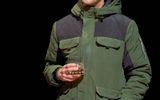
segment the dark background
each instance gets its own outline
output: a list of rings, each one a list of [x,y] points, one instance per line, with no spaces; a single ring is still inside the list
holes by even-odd
[[[6,98],[25,99],[37,99],[39,98],[43,100],[53,100],[56,96],[56,88],[50,87],[47,85],[42,73],[44,66],[44,59],[49,40],[50,33],[52,26],[53,22],[63,17],[69,13],[71,8],[78,0],[53,0],[51,1],[46,1],[40,2],[42,1],[34,2],[28,1],[18,2],[14,1],[10,2],[9,1],[5,3],[6,7],[3,7],[4,11],[3,13],[4,19],[2,17],[4,29],[2,26],[2,30],[4,30],[1,35],[4,35],[5,37],[1,43],[5,43],[4,44],[1,50],[2,50],[1,62],[4,63],[1,68],[4,68],[4,70],[1,70],[2,76],[3,81],[0,82],[5,84],[0,86],[5,90],[1,90],[8,95],[4,97]],[[158,36],[159,31],[158,30],[158,10],[155,2],[151,2],[146,0],[123,0],[122,4],[124,5],[122,9],[123,13],[136,21],[138,25],[140,33],[144,42],[152,67],[153,77],[150,85],[150,89],[148,90],[144,100],[153,100],[153,98],[158,98],[158,66],[158,51],[159,51]]]

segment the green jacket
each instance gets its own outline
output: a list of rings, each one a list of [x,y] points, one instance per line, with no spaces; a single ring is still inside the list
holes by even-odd
[[[87,10],[84,10],[81,5],[81,2],[79,2],[73,7],[71,11],[72,13],[59,20],[54,23],[51,35],[50,41],[45,60],[46,60],[46,65],[43,73],[47,81],[50,85],[54,86],[59,87],[58,100],[142,100],[145,94],[148,89],[151,78],[151,67],[142,41],[135,21],[131,19],[126,16],[121,14],[121,4],[120,0],[114,0],[108,3],[102,8],[98,9],[92,7]],[[71,62],[79,60],[84,64],[85,69],[85,73],[81,80],[77,83],[70,84],[61,82],[57,82],[54,77],[54,71],[59,67],[61,67],[65,64]]]

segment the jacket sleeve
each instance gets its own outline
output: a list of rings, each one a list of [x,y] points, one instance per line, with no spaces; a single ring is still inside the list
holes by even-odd
[[[137,25],[135,22],[135,21],[132,20],[129,24],[127,31],[127,33],[125,39],[125,50],[123,63],[124,65],[124,69],[126,77],[126,82],[125,87],[122,91],[122,96],[120,100],[142,100],[144,97],[146,93],[146,92],[149,88],[149,86],[151,79],[152,74],[151,67],[149,60],[146,53],[145,48],[140,35],[139,32]]]
[[[58,68],[62,66],[57,63],[58,51],[58,42],[56,34],[56,30],[55,26],[56,28],[56,23],[54,23],[53,26],[50,37],[49,45],[47,51],[45,59],[46,64],[44,69],[43,73],[48,84],[54,86],[58,86],[60,85],[59,82],[58,82],[55,80],[54,71]]]

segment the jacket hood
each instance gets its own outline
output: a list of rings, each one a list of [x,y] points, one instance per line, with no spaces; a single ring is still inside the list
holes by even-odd
[[[105,4],[102,8],[98,8],[90,7],[89,9],[85,10],[84,9],[82,6],[81,0],[79,0],[74,6],[71,10],[72,14],[78,17],[85,17],[83,16],[88,17],[100,17],[100,18],[105,16],[108,15],[116,13],[121,13],[121,0],[105,0]]]

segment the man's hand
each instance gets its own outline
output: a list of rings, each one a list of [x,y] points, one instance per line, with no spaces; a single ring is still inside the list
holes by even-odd
[[[64,82],[72,82],[78,79],[82,76],[83,72],[83,70],[77,66],[79,66],[79,65],[75,63],[70,63],[63,66],[63,67],[56,71],[58,72],[56,74],[58,79]]]

